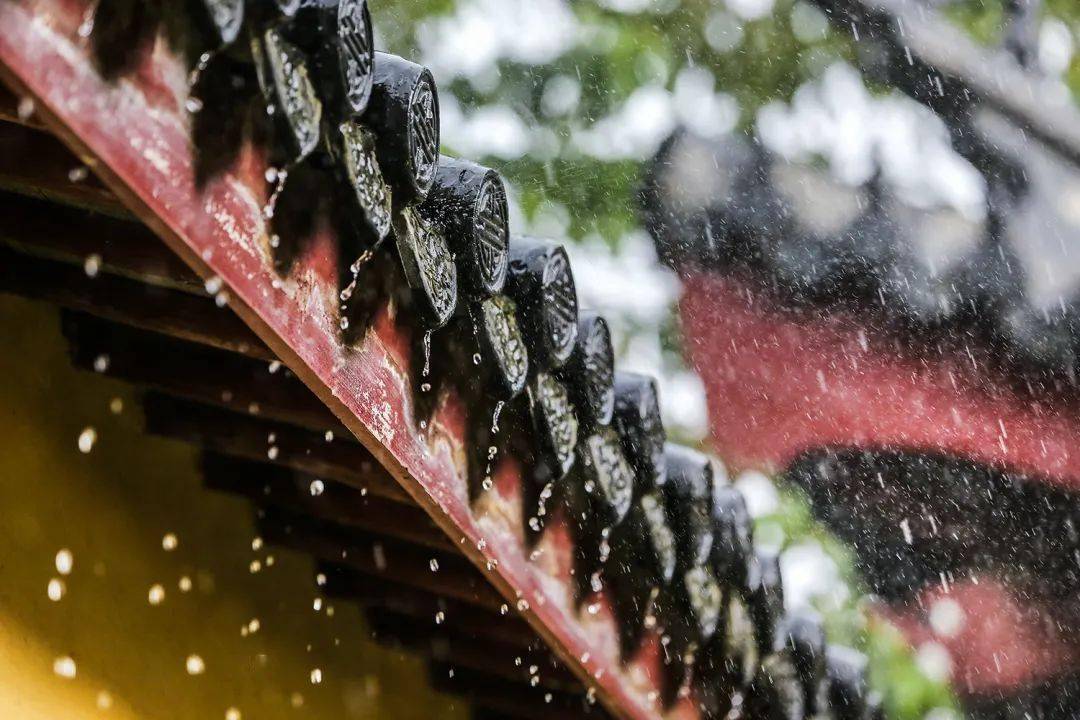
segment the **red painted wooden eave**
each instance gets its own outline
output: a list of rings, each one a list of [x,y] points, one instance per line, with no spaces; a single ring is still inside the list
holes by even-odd
[[[393,308],[385,306],[372,331],[359,343],[345,344],[339,330],[336,241],[325,227],[312,236],[286,275],[275,270],[262,209],[266,201],[265,158],[257,147],[244,147],[234,167],[201,187],[196,187],[186,99],[186,69],[162,38],[147,47],[134,71],[110,82],[101,77],[90,57],[87,39],[78,33],[95,3],[84,0],[5,0],[0,3],[0,73],[18,96],[33,98],[38,116],[63,139],[125,204],[204,279],[221,278],[225,302],[295,372],[376,457],[576,673],[597,691],[598,698],[618,717],[649,720],[662,717],[656,698],[658,659],[649,642],[639,658],[625,665],[618,658],[615,628],[605,599],[598,598],[593,612],[575,610],[569,575],[570,540],[564,521],[553,520],[535,552],[524,546],[519,508],[520,471],[512,461],[501,464],[498,490],[470,508],[463,471],[463,409],[456,396],[445,397],[428,428],[418,430],[411,411],[410,337],[395,321]],[[682,701],[667,717],[696,717],[690,701]]]

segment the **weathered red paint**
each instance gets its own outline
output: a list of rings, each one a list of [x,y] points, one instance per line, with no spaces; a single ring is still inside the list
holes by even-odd
[[[460,401],[447,397],[427,429],[418,431],[411,405],[409,338],[393,319],[393,308],[384,308],[373,330],[360,342],[346,345],[339,330],[336,242],[326,228],[319,230],[285,276],[275,271],[262,210],[267,197],[266,161],[257,148],[246,147],[233,168],[200,188],[195,185],[189,118],[184,109],[187,92],[185,67],[162,38],[146,47],[135,71],[113,82],[102,79],[90,58],[87,39],[79,35],[97,4],[86,0],[5,0],[0,3],[0,72],[17,94],[34,98],[37,115],[70,145],[116,194],[204,278],[221,277],[228,303],[361,440],[541,634],[617,716],[644,720],[662,717],[656,699],[656,654],[646,653],[626,666],[619,662],[615,633],[606,599],[598,597],[596,613],[575,610],[569,581],[570,543],[564,520],[552,519],[535,561],[524,543],[517,497],[521,477],[511,462],[498,469],[512,481],[499,483],[498,495],[470,508],[463,472],[463,414]],[[686,700],[666,716],[691,718],[697,715]]]

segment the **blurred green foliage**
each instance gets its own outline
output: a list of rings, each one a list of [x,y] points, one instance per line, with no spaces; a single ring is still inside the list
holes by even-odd
[[[829,30],[819,33],[793,28],[794,17],[813,17],[818,11],[800,0],[776,0],[771,11],[757,19],[743,20],[712,0],[657,1],[652,5],[664,9],[624,12],[610,9],[593,0],[566,0],[591,38],[544,65],[524,65],[502,59],[498,64],[498,83],[480,88],[459,77],[445,86],[468,109],[496,103],[511,108],[529,126],[551,129],[560,144],[553,158],[524,157],[509,162],[494,158],[480,158],[504,172],[521,192],[521,205],[530,218],[548,201],[560,203],[568,210],[570,236],[578,239],[594,232],[612,243],[638,224],[633,193],[640,173],[637,162],[607,161],[583,155],[570,140],[571,134],[616,111],[636,89],[654,82],[671,89],[678,72],[689,65],[708,69],[716,77],[718,88],[734,97],[739,106],[743,125],[752,121],[755,111],[769,101],[789,99],[798,87],[819,75],[825,64],[852,54],[848,35]],[[423,22],[455,12],[455,0],[379,0],[371,3],[385,47],[414,58],[422,50],[415,31]],[[958,0],[945,6],[947,13],[982,42],[993,42],[1001,32],[1001,0]],[[580,80],[581,97],[575,111],[559,117],[544,116],[541,105],[544,87],[551,78],[567,74]],[[707,27],[718,18],[735,24],[741,36],[733,46],[717,49],[707,41]],[[1073,25],[1080,23],[1080,4],[1072,0],[1047,0],[1047,12]],[[1066,72],[1072,88],[1080,92],[1080,53]]]
[[[742,43],[727,53],[711,48],[702,29],[719,6],[708,0],[685,0],[667,12],[624,13],[602,7],[591,0],[572,0],[572,6],[581,24],[602,41],[578,45],[549,64],[538,66],[499,61],[499,83],[482,91],[463,78],[444,85],[467,108],[495,103],[509,107],[530,125],[540,125],[553,131],[561,146],[555,158],[539,160],[527,156],[511,162],[483,158],[508,176],[522,194],[521,203],[527,213],[536,212],[544,201],[555,201],[568,208],[571,235],[577,239],[594,232],[613,242],[638,224],[633,194],[641,171],[637,162],[605,161],[583,155],[570,144],[570,135],[617,110],[636,89],[649,82],[671,87],[677,72],[688,65],[708,68],[719,80],[718,87],[736,97],[747,123],[755,109],[769,100],[787,97],[820,69],[821,60],[843,52],[846,40],[830,33],[808,43],[797,40],[791,30],[791,0],[781,0],[765,18],[742,23]],[[421,50],[414,30],[419,22],[454,11],[454,0],[383,0],[372,5],[387,48],[415,57]],[[546,82],[559,74],[572,76],[580,80],[581,98],[576,109],[563,117],[546,117],[540,104]]]

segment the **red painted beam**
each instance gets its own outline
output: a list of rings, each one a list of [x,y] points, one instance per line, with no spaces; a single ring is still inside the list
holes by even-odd
[[[784,308],[735,277],[696,273],[686,280],[681,310],[690,361],[706,383],[711,429],[718,452],[732,467],[780,470],[803,451],[831,445],[882,447],[946,452],[1001,469],[1032,473],[1067,489],[1080,490],[1080,398],[1031,393],[998,370],[978,344],[927,350],[873,328],[863,313]]]
[[[411,402],[410,336],[395,320],[393,308],[383,307],[372,330],[360,342],[346,343],[339,332],[336,240],[325,226],[318,229],[286,273],[276,270],[262,210],[267,198],[266,159],[259,147],[244,146],[233,166],[201,186],[196,185],[184,65],[162,38],[139,49],[132,71],[115,80],[103,79],[90,56],[89,40],[78,33],[97,5],[89,0],[6,0],[0,4],[0,74],[18,99],[33,98],[35,117],[58,135],[120,200],[205,280],[220,278],[223,301],[295,372],[388,470],[573,670],[597,691],[597,696],[616,716],[646,720],[662,716],[656,699],[657,657],[649,652],[625,666],[618,658],[616,634],[605,599],[598,600],[596,613],[578,612],[572,601],[569,535],[562,521],[554,521],[531,559],[519,517],[520,470],[512,463],[502,463],[498,485],[473,508],[469,505],[463,467],[464,408],[454,395],[444,398],[426,430],[417,429]],[[694,717],[689,700],[668,713],[667,717]]]
[[[919,593],[918,600],[907,607],[878,607],[877,611],[899,628],[916,651],[926,643],[939,643],[952,659],[952,685],[961,696],[1009,695],[1069,672],[1080,660],[1080,647],[1067,631],[1063,631],[1053,620],[1053,614],[991,576],[982,576],[953,584],[928,586]],[[955,623],[935,628],[932,618],[939,603],[954,603],[959,610]]]

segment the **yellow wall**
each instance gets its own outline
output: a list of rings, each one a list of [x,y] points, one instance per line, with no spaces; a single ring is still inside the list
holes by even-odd
[[[55,309],[0,295],[0,719],[77,718],[465,718],[463,703],[429,692],[422,662],[375,647],[367,638],[357,609],[342,603],[315,613],[311,561],[275,548],[252,549],[255,535],[246,502],[202,489],[191,447],[143,435],[137,397],[123,384],[70,368]],[[69,680],[54,673],[54,662],[64,656],[75,661],[76,676]],[[58,551],[68,549],[74,561],[70,575],[62,576],[55,565]],[[78,436],[90,426],[98,436],[89,454],[80,453]],[[52,578],[64,581],[67,593],[57,602],[46,593]],[[192,653],[204,660],[205,672],[190,676],[185,664]],[[155,607],[148,598],[155,583],[164,588],[164,600]],[[170,552],[163,549],[163,536],[174,532],[179,544]],[[257,618],[258,631],[243,637],[240,630]],[[318,667],[323,682],[313,686],[310,672]],[[192,590],[180,591],[182,577],[191,578]],[[264,568],[253,575],[249,566],[258,559]]]

